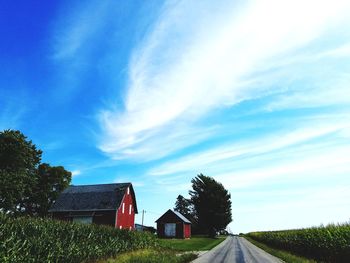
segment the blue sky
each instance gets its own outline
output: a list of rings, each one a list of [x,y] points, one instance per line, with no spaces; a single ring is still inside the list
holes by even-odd
[[[294,228],[349,220],[350,194],[350,16],[350,3],[346,1],[281,1],[277,0],[257,1],[90,1],[79,1],[3,1],[0,6],[0,129],[19,129],[44,151],[43,161],[55,165],[62,165],[73,173],[73,184],[92,184],[132,181],[136,190],[139,210],[146,210],[145,223],[151,225],[166,210],[173,207],[178,194],[188,196],[192,178],[201,173],[214,177],[228,189],[232,196],[232,209],[234,221],[229,226],[232,232]],[[136,222],[142,221],[139,213]]]

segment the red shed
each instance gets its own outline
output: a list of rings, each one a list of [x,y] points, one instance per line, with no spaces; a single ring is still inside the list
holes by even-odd
[[[116,184],[107,184],[70,186],[62,192],[49,211],[53,218],[61,220],[85,223],[91,223],[107,225],[121,229],[134,229],[135,215],[138,212],[137,209],[135,193],[131,183],[118,183]]]
[[[191,236],[191,222],[185,217],[180,213],[169,209],[166,213],[163,214],[160,218],[156,220],[157,226],[157,231],[158,237],[173,238],[190,238]]]

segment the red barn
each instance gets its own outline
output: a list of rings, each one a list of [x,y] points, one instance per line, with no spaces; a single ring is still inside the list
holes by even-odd
[[[115,184],[109,184],[70,186],[62,192],[49,211],[53,218],[66,221],[101,224],[110,226],[121,229],[134,229],[135,215],[138,212],[137,209],[135,193],[131,183],[119,183]]]
[[[173,238],[190,238],[191,236],[191,222],[179,212],[173,211],[169,209],[166,213],[163,214],[160,218],[156,220],[157,226],[157,231],[158,237]]]

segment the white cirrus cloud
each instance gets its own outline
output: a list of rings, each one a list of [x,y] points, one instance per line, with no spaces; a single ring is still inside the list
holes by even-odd
[[[275,92],[280,92],[279,82],[286,82],[284,78],[275,79],[268,85],[249,85],[250,79],[254,80],[254,74],[264,77],[264,71],[274,68],[284,60],[289,61],[298,51],[310,46],[318,46],[318,53],[325,54],[329,48],[320,46],[319,40],[337,32],[338,28],[350,25],[349,11],[350,5],[349,1],[270,1],[249,1],[240,5],[225,1],[219,3],[210,1],[193,2],[185,1],[168,2],[153,27],[133,53],[129,63],[128,73],[129,79],[126,91],[123,109],[110,106],[114,110],[103,109],[98,117],[103,130],[100,149],[116,158],[127,158],[134,157],[150,159],[154,153],[154,159],[174,152],[180,148],[163,149],[163,134],[172,134],[172,128],[181,123],[183,129],[181,135],[196,128],[201,118],[213,110],[231,106],[243,101],[262,97]],[[336,50],[334,55],[348,51],[344,43],[334,43],[331,49]],[[208,137],[204,137],[194,141],[186,140],[181,148],[195,144]],[[172,142],[176,144],[176,135],[165,139],[168,144]],[[296,78],[287,72],[287,82]],[[308,76],[311,70],[305,70],[303,77]],[[314,91],[310,91],[306,94],[311,96]],[[283,105],[291,104],[287,100]],[[306,54],[305,61],[310,56]],[[304,60],[302,55],[299,62]],[[342,92],[334,95],[341,96]]]
[[[298,147],[310,145],[311,148],[317,149],[317,145],[320,143],[329,145],[327,141],[323,141],[321,137],[336,133],[343,137],[350,129],[348,122],[350,119],[350,114],[347,117],[341,116],[342,117],[334,120],[334,116],[328,117],[328,121],[322,120],[306,120],[302,122],[293,130],[292,126],[289,126],[290,132],[283,129],[276,131],[271,135],[263,135],[233,143],[217,146],[194,153],[188,154],[183,156],[158,165],[150,170],[148,174],[152,176],[161,176],[172,175],[180,173],[190,173],[195,174],[205,170],[210,171],[214,170],[218,172],[217,164],[226,168],[230,167],[235,160],[247,159],[262,155],[273,154],[279,151],[285,151],[290,147]],[[345,140],[341,137],[340,142]],[[337,144],[340,140],[335,140]],[[322,119],[321,115],[319,118]]]

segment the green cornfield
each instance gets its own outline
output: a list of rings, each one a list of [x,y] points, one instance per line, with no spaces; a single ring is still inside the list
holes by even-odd
[[[94,260],[107,258],[116,256],[122,252],[139,249],[158,247],[157,239],[151,234],[125,230],[117,230],[106,226],[86,225],[75,223],[62,222],[48,219],[23,218],[12,218],[0,213],[0,262],[61,262],[93,262]]]
[[[283,250],[321,262],[350,262],[350,223],[333,225],[324,226],[293,230],[276,231],[256,232],[252,232],[247,234],[249,237],[257,241],[265,244],[271,247]]]

